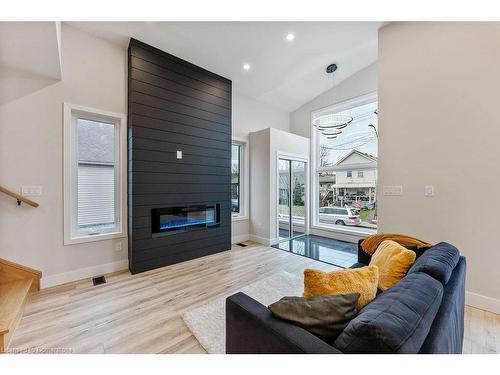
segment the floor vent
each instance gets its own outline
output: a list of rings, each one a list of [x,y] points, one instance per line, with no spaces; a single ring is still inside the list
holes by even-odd
[[[105,284],[106,282],[106,280],[104,276],[97,276],[99,277],[95,277],[91,280],[93,280],[93,285],[96,286],[101,284]]]
[[[244,243],[240,242],[241,243],[237,243],[238,246],[243,247],[247,247],[248,245]]]

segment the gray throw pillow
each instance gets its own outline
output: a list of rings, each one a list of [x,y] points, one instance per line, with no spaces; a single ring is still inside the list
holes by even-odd
[[[269,309],[276,318],[282,319],[295,324],[303,328],[331,344],[357,314],[357,305],[360,293],[349,293],[351,294],[320,296],[310,298],[298,297],[284,297],[278,301],[268,306]]]

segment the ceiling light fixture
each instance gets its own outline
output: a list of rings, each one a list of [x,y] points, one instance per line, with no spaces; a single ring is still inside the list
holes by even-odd
[[[331,113],[316,117],[312,122],[313,126],[317,128],[320,133],[324,135],[328,139],[334,139],[338,137],[342,133],[342,129],[346,128],[353,120],[353,117],[346,114],[331,114]],[[337,65],[333,63],[326,67],[326,73],[330,74],[334,73],[338,69]]]
[[[246,63],[243,65],[243,69],[248,71],[251,67],[250,66],[248,63]]]
[[[291,33],[290,33],[286,35],[286,40],[289,41],[293,41],[295,37],[295,35]]]

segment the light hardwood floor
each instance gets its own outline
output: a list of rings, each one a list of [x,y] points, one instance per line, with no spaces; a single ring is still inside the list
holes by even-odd
[[[244,286],[282,270],[299,275],[307,267],[333,271],[336,267],[265,246],[253,244],[245,248],[234,246],[233,250],[135,275],[124,271],[107,275],[107,284],[94,287],[89,279],[43,290],[32,295],[10,345],[10,350],[14,352],[38,347],[44,351],[82,353],[201,353],[205,352],[183,322],[181,316],[184,311],[206,303],[216,297],[236,292]],[[464,353],[500,353],[500,316],[467,306],[466,311]]]

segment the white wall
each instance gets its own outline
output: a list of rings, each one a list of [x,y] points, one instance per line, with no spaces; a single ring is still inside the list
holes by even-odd
[[[89,276],[96,272],[107,272],[119,268],[127,268],[127,239],[102,241],[68,246],[63,246],[63,102],[67,102],[122,113],[127,113],[127,58],[125,49],[96,38],[63,24],[62,29],[62,59],[64,79],[33,93],[0,106],[0,183],[11,190],[19,191],[21,185],[43,185],[43,195],[33,199],[41,204],[37,209],[23,205],[18,207],[14,200],[2,195],[0,199],[0,256],[43,271],[42,286]],[[116,242],[122,242],[123,251],[115,251]]]
[[[248,139],[249,133],[272,127],[273,128],[286,131],[290,131],[290,120],[289,113],[285,111],[254,100],[241,94],[237,93],[238,87],[233,84],[232,107],[232,126],[233,136],[241,138]]]
[[[249,133],[271,127],[289,132],[290,129],[289,124],[289,113],[259,102],[237,93],[237,87],[233,85],[232,106],[232,129],[234,137],[249,140]],[[233,243],[243,241],[248,239],[251,232],[249,219],[245,220],[233,221],[232,226],[232,233]],[[258,178],[252,174],[251,178]],[[259,171],[254,172],[259,174]]]
[[[498,106],[500,102],[500,23],[395,23],[382,28],[379,33],[379,135],[379,185],[402,185],[404,194],[400,197],[386,197],[379,195],[379,227],[381,231],[407,233],[431,242],[446,241],[456,245],[467,258],[467,303],[500,313],[500,289],[498,236],[500,204],[496,193],[500,184],[500,154],[499,150],[500,130]],[[436,196],[424,197],[424,185],[434,185]]]
[[[271,138],[270,133],[270,128],[250,133],[250,174],[251,178],[250,183],[250,227],[249,232],[251,236],[252,240],[262,243],[268,242],[270,238],[269,227],[270,229],[270,142]]]
[[[302,106],[290,114],[290,132],[310,138],[311,134],[311,112],[339,103],[343,101],[376,91],[377,89],[377,64],[374,63],[341,82],[337,85]]]

